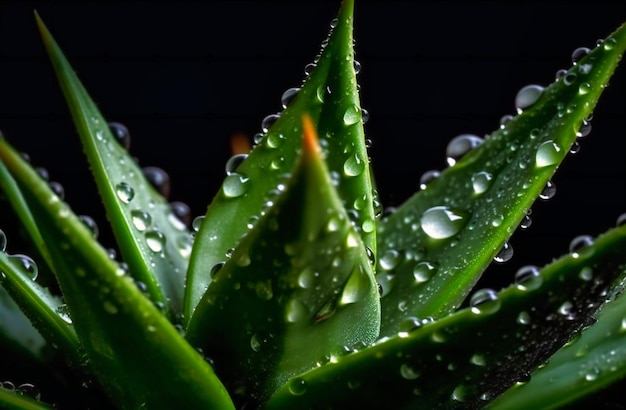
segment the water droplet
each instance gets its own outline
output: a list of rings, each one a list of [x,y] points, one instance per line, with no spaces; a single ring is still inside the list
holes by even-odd
[[[179,230],[183,230],[190,224],[191,216],[191,210],[189,206],[185,203],[180,201],[175,201],[170,203],[172,213],[168,215],[168,219],[175,228]]]
[[[572,63],[575,65],[584,57],[590,52],[590,49],[585,47],[579,47],[574,50],[571,55]]]
[[[144,176],[148,180],[152,187],[156,189],[164,198],[168,198],[170,193],[170,178],[166,171],[158,167],[150,166],[152,167],[144,167],[142,170]]]
[[[579,89],[578,91],[579,95],[583,95],[588,94],[591,90],[592,88],[590,83],[582,83],[579,85]]]
[[[131,210],[131,219],[133,224],[137,230],[143,232],[151,225],[152,219],[151,215],[147,212],[142,210]]]
[[[365,109],[361,109],[361,120],[363,124],[364,124],[368,122],[370,117],[369,111],[368,111]]]
[[[249,179],[239,174],[235,173],[232,173],[225,178],[222,186],[222,190],[224,194],[227,198],[234,198],[238,197],[242,195],[246,192],[247,188],[246,184],[247,184]]]
[[[309,312],[307,308],[303,302],[298,299],[291,299],[288,303],[286,309],[286,320],[291,323],[301,322],[309,317]]]
[[[553,165],[558,163],[562,159],[564,154],[560,146],[556,142],[549,140],[542,143],[538,148],[536,152],[535,159],[537,167],[543,167]]]
[[[267,133],[270,127],[279,119],[280,115],[281,114],[277,113],[275,114],[271,114],[267,116],[262,120],[261,125],[262,132]]]
[[[270,164],[270,168],[273,170],[278,170],[282,168],[284,166],[285,162],[285,157],[281,156],[280,156],[271,160]]]
[[[446,148],[446,159],[447,163],[451,166],[455,165],[458,160],[465,155],[470,151],[478,146],[483,143],[483,139],[475,135],[471,134],[461,134],[452,139],[448,144]]]
[[[437,170],[429,170],[424,173],[420,178],[420,189],[424,190],[425,189],[426,189],[428,184],[432,181],[439,177],[441,173]]]
[[[97,225],[97,224],[93,218],[87,215],[81,215],[77,217],[91,232],[93,237],[97,240],[99,233],[99,229]]]
[[[544,88],[539,85],[532,84],[524,87],[518,92],[515,98],[515,106],[519,114],[525,109],[533,105],[540,97],[543,92]]]
[[[124,182],[121,182],[116,185],[116,194],[121,201],[125,203],[129,203],[133,199],[135,194],[134,190],[128,183]]]
[[[622,213],[624,214],[619,215],[617,219],[616,220],[616,227],[621,226],[626,224],[626,213]]]
[[[72,320],[70,316],[68,306],[65,304],[63,304],[58,306],[55,310],[58,315],[62,320],[68,324],[72,324]]]
[[[205,216],[200,215],[202,216],[197,216],[192,222],[192,229],[196,232],[198,232],[200,229],[205,217]]]
[[[475,194],[481,194],[487,191],[491,185],[493,176],[490,173],[482,171],[472,175],[472,183]]]
[[[602,44],[605,51],[607,51],[612,50],[615,46],[617,42],[617,41],[615,38],[611,37],[606,39],[605,39]]]
[[[348,107],[345,112],[343,118],[344,124],[347,126],[355,124],[360,121],[361,121],[361,110],[358,106],[354,105]]]
[[[504,129],[507,123],[514,118],[512,115],[508,114],[501,117],[499,123],[501,129]]]
[[[314,63],[310,63],[305,66],[304,71],[305,76],[310,76],[314,70],[317,66],[318,65]]]
[[[577,74],[573,73],[566,73],[563,77],[563,82],[565,85],[569,85],[573,84],[576,80],[577,78]]]
[[[256,282],[254,289],[257,296],[261,299],[266,301],[273,299],[273,290],[271,280],[268,280]]]
[[[300,88],[289,88],[282,94],[281,99],[281,104],[284,109],[286,109],[292,102],[296,97],[298,93],[300,90]]]
[[[64,187],[58,182],[54,181],[50,181],[48,184],[50,188],[55,195],[62,200],[64,199]]]
[[[6,251],[7,243],[7,239],[6,235],[3,230],[0,229],[0,252],[4,252]]]
[[[480,354],[474,354],[470,359],[470,363],[473,364],[477,366],[482,366],[480,367],[486,366],[486,361],[484,356]]]
[[[299,377],[292,379],[289,383],[288,387],[291,394],[295,396],[300,396],[305,394],[307,389],[307,384],[305,380]]]
[[[548,181],[539,196],[539,198],[543,200],[547,200],[553,198],[556,193],[556,187],[552,181]]]
[[[586,235],[579,235],[572,239],[569,246],[569,251],[575,259],[582,255],[585,256],[589,256],[584,254],[591,253],[592,249],[588,249],[588,253],[584,251],[591,246],[594,241],[592,236]]]
[[[422,322],[419,318],[415,317],[408,317],[400,322],[398,328],[399,334],[398,332],[399,337],[408,337],[411,332],[422,326]]]
[[[231,156],[227,162],[226,161],[225,169],[226,175],[230,175],[234,173],[239,166],[248,156],[248,154],[237,154],[232,156]]]
[[[127,127],[122,124],[118,122],[109,122],[108,125],[111,132],[116,140],[122,147],[128,151],[130,147],[131,138]]]
[[[420,376],[420,372],[411,366],[407,364],[402,364],[400,367],[400,373],[402,377],[403,378],[407,380],[412,380],[416,379]]]
[[[579,274],[579,278],[585,281],[589,281],[593,279],[593,272],[592,268],[588,267],[583,267],[585,268],[582,268]]]
[[[166,239],[165,235],[161,232],[157,230],[150,230],[145,232],[145,239],[147,244],[151,251],[156,252],[161,252],[165,245]]]
[[[531,319],[530,314],[526,311],[521,311],[518,315],[516,319],[516,322],[519,324],[523,325],[527,325],[531,323]]]
[[[596,380],[599,376],[601,372],[599,368],[595,367],[592,368],[587,370],[584,377],[586,381],[592,381]]]
[[[355,303],[363,299],[367,294],[370,289],[370,283],[369,278],[365,270],[361,265],[356,265],[353,269],[343,289],[339,303],[341,305],[345,305]]]
[[[215,276],[218,272],[225,264],[225,262],[218,262],[211,268],[209,273],[211,278],[214,278]]]
[[[421,218],[421,226],[423,231],[432,238],[439,239],[448,238],[458,233],[463,227],[467,221],[463,213],[443,206],[436,206],[425,211]]]
[[[9,259],[16,262],[19,269],[28,277],[33,281],[37,279],[38,273],[38,267],[32,258],[26,255],[20,254],[9,255]]]
[[[283,143],[285,139],[284,134],[271,133],[267,135],[267,146],[270,148],[279,148]]]
[[[353,64],[355,74],[359,74],[362,68],[362,67],[359,61],[355,60],[354,59]]]
[[[379,264],[382,269],[388,271],[394,269],[398,264],[401,258],[401,254],[395,249],[390,249],[385,252],[379,259]]]
[[[485,288],[477,291],[471,296],[469,303],[471,307],[471,311],[475,314],[489,314],[494,313],[499,310],[500,306],[500,302],[495,291],[492,289]]]
[[[528,265],[520,268],[516,273],[514,277],[514,281],[518,289],[524,291],[529,291],[538,289],[541,285],[543,281],[539,270],[536,266],[532,265]]]
[[[514,253],[513,248],[509,243],[510,242],[505,241],[501,249],[498,253],[494,258],[494,261],[500,263],[504,263],[508,261],[512,258]]]
[[[365,167],[365,163],[356,153],[351,155],[350,155],[344,163],[343,169],[346,176],[358,176],[364,171]]]
[[[428,281],[435,273],[437,269],[436,265],[429,262],[419,262],[414,266],[413,273],[416,283],[422,283]]]
[[[464,402],[465,400],[466,394],[466,390],[465,386],[461,385],[459,385],[454,389],[452,393],[451,398],[453,401]]]
[[[250,345],[253,351],[258,352],[260,351],[262,347],[262,343],[264,343],[268,341],[265,339],[260,335],[255,333],[256,334],[253,334],[250,340]]]

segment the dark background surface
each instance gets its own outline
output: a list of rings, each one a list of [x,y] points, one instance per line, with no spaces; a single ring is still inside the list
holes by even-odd
[[[29,153],[35,165],[48,168],[52,179],[65,185],[66,199],[78,213],[93,215],[102,227],[106,224],[79,142],[37,31],[32,12],[36,7],[106,118],[125,123],[132,133],[131,151],[143,166],[154,165],[167,169],[172,179],[171,199],[188,202],[194,215],[202,214],[220,184],[229,152],[229,136],[240,131],[251,137],[259,131],[262,117],[280,110],[281,92],[302,82],[304,66],[314,58],[340,2],[304,1],[228,1],[28,2],[5,1],[0,3],[0,130],[19,149]],[[363,68],[360,77],[362,104],[372,115],[365,128],[374,145],[370,151],[383,205],[398,205],[417,189],[422,172],[445,167],[445,146],[452,137],[462,133],[486,134],[497,128],[501,115],[514,113],[513,99],[520,87],[532,83],[549,85],[558,69],[570,67],[570,53],[579,46],[593,47],[596,40],[606,36],[626,19],[626,4],[622,1],[567,2],[561,1],[420,1],[357,1],[355,20],[356,53]],[[554,199],[534,205],[532,227],[511,237],[515,255],[509,263],[488,269],[489,280],[508,283],[519,266],[530,263],[541,265],[567,251],[569,240],[579,234],[596,235],[613,226],[618,215],[626,210],[626,67],[620,67],[595,112],[592,133],[581,142],[581,152],[566,159],[553,181],[558,189]],[[0,214],[0,228],[12,222]]]
[[[66,199],[78,213],[93,215],[102,226],[106,224],[71,120],[34,23],[33,9],[37,9],[106,118],[125,123],[132,133],[131,153],[139,158],[141,166],[162,166],[172,177],[171,199],[188,202],[194,215],[202,215],[224,176],[224,164],[230,153],[229,136],[240,131],[251,137],[259,131],[263,116],[279,111],[282,91],[301,84],[304,66],[313,59],[338,9],[339,2],[240,1],[10,2],[0,4],[0,130],[19,149],[29,153],[35,165],[48,168],[52,179],[65,185]],[[357,1],[355,16],[356,55],[363,68],[359,75],[362,103],[372,116],[364,128],[373,145],[370,153],[384,206],[398,205],[415,191],[424,170],[445,168],[445,146],[452,137],[462,133],[485,135],[495,130],[502,115],[514,113],[513,97],[527,83],[550,84],[557,70],[571,65],[570,53],[579,46],[592,47],[626,19],[626,4],[618,1],[572,2],[483,2],[441,1],[409,2]],[[593,121],[593,132],[582,141],[579,154],[567,158],[553,180],[558,190],[554,199],[533,206],[533,227],[511,237],[516,254],[510,263],[490,269],[489,274],[508,283],[518,266],[529,263],[540,265],[567,251],[569,240],[579,234],[596,235],[614,225],[617,216],[626,210],[626,68],[620,67],[600,102]]]

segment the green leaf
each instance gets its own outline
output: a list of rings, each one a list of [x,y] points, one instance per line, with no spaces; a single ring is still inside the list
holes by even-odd
[[[275,197],[277,187],[285,181],[285,174],[291,171],[296,163],[302,130],[301,119],[304,112],[311,117],[318,132],[328,168],[335,182],[341,199],[352,215],[363,239],[364,245],[375,251],[373,196],[362,124],[362,112],[359,101],[354,70],[354,53],[352,47],[352,26],[353,0],[345,0],[327,44],[323,49],[314,69],[302,86],[297,95],[263,137],[245,160],[225,179],[220,191],[212,201],[196,238],[187,281],[187,291],[185,305],[185,316],[189,318],[210,282],[210,272],[213,267],[225,261],[229,250],[236,247],[240,237],[248,231],[248,225],[254,225],[259,215]]]
[[[152,188],[140,169],[125,149],[115,141],[106,122],[80,82],[56,43],[40,18],[36,15],[41,34],[71,112],[92,172],[123,258],[136,280],[143,282],[155,302],[169,306],[173,315],[177,316],[182,310],[184,279],[192,244],[191,237],[185,225],[175,217],[168,202]]]
[[[37,218],[39,230],[48,247],[58,281],[79,339],[88,356],[88,364],[114,401],[123,408],[172,408],[176,406],[187,408],[233,408],[230,398],[208,363],[184,340],[177,330],[138,289],[134,282],[93,238],[92,233],[51,190],[29,165],[4,141],[0,139],[0,157],[19,185],[29,207]]]
[[[620,290],[626,277],[626,225],[614,229],[597,238],[593,244],[544,267],[539,276],[535,273],[525,275],[514,285],[498,293],[487,291],[482,302],[426,325],[414,318],[403,323],[399,334],[383,339],[372,346],[344,357],[334,363],[311,370],[295,379],[301,388],[295,395],[289,384],[282,387],[268,402],[267,409],[293,408],[306,409],[325,407],[341,408],[354,407],[379,408],[389,404],[388,399],[392,396],[395,409],[481,408],[491,399],[517,382],[527,380],[530,372],[542,364],[576,332],[588,324],[604,300],[604,295]],[[545,408],[543,403],[536,408]]]
[[[0,408],[7,410],[52,410],[54,407],[38,401],[32,398],[4,388],[0,387]]]
[[[30,321],[24,314],[16,303],[4,288],[0,286],[0,346],[2,346],[3,352],[12,352],[12,357],[16,354],[28,361],[32,361],[36,362],[43,361],[44,355],[42,350],[46,344],[46,342],[41,335],[32,325]]]
[[[242,400],[262,401],[290,378],[345,353],[347,347],[370,344],[377,338],[380,324],[379,293],[366,251],[340,200],[321,157],[310,119],[305,125],[305,137],[300,160],[276,202],[242,240],[225,265],[217,272],[191,319],[186,335],[191,344],[201,347],[214,361],[217,371],[230,390],[243,395]]]
[[[594,50],[578,62],[560,79],[545,89],[535,103],[487,137],[481,145],[467,153],[454,165],[446,169],[424,189],[411,198],[379,225],[378,245],[379,253],[377,275],[384,288],[382,303],[382,335],[394,334],[403,320],[410,316],[440,318],[459,306],[510,235],[523,219],[554,173],[575,140],[584,119],[589,116],[626,48],[626,27],[622,26]]]
[[[510,409],[547,408],[545,403],[550,403],[550,408],[557,408],[586,396],[624,378],[626,374],[626,298],[623,294],[624,282],[618,288],[620,296],[610,295],[608,302],[597,315],[597,322],[582,331],[581,335],[555,353],[546,364],[532,374],[529,382],[514,386],[492,402],[489,409]],[[621,271],[626,271],[622,264]]]
[[[77,366],[81,363],[78,340],[70,319],[60,298],[51,294],[48,289],[41,286],[35,281],[38,268],[36,264],[31,258],[24,255],[9,255],[3,250],[0,254],[0,283],[38,330],[45,338],[47,342],[55,344],[61,349],[70,363]]]

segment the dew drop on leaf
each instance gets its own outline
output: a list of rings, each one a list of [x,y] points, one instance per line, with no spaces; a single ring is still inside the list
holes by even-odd
[[[236,173],[232,173],[225,178],[222,186],[222,190],[224,194],[227,198],[234,198],[238,197],[242,195],[246,192],[247,188],[248,178]]]
[[[239,166],[248,156],[248,154],[245,154],[241,153],[243,154],[238,154],[231,156],[225,165],[225,169],[226,175],[230,175],[234,173]]]
[[[270,127],[277,121],[281,114],[277,113],[275,114],[271,114],[262,119],[261,126],[262,132],[267,133]]]
[[[541,285],[543,281],[538,268],[533,265],[529,265],[519,268],[514,277],[514,281],[518,289],[525,291],[533,290],[538,289]]]
[[[531,319],[530,314],[526,311],[521,311],[518,315],[516,319],[516,322],[519,324],[523,325],[527,325],[531,323]]]
[[[9,259],[16,262],[19,269],[29,277],[33,281],[37,279],[38,275],[38,267],[34,260],[30,257],[26,255],[20,254],[16,254],[9,256]]]
[[[458,233],[463,227],[467,221],[467,219],[462,212],[443,206],[435,206],[425,211],[421,218],[421,226],[423,231],[432,238],[437,239],[442,239],[451,237]]]
[[[515,106],[519,114],[525,109],[533,105],[540,97],[543,92],[544,88],[540,85],[532,84],[533,85],[528,85],[519,90],[515,98]]]
[[[492,289],[485,288],[476,291],[470,298],[470,303],[471,311],[475,314],[488,314],[495,313],[500,307],[500,302],[495,291]]]
[[[62,320],[68,324],[72,324],[72,320],[70,316],[68,306],[65,304],[63,304],[58,306],[55,310],[55,311]]]
[[[574,50],[571,55],[571,59],[573,64],[575,65],[584,57],[590,52],[590,49],[586,47],[579,47]]]
[[[309,316],[309,312],[307,308],[304,303],[300,300],[294,298],[289,301],[286,308],[286,318],[287,322],[293,323],[300,322],[307,319]]]
[[[225,264],[225,262],[218,262],[211,268],[209,273],[211,278],[214,278],[215,276],[218,272]]]
[[[165,245],[166,241],[166,237],[161,231],[157,230],[150,230],[145,232],[145,239],[147,244],[151,251],[156,252],[161,252]]]
[[[542,143],[538,148],[536,152],[535,159],[537,167],[544,167],[556,164],[562,159],[564,154],[561,148],[558,144],[551,140]]]
[[[284,109],[288,107],[295,98],[300,90],[300,88],[289,88],[282,94],[281,99],[281,104]]]
[[[142,170],[143,174],[148,181],[151,185],[159,194],[165,198],[169,198],[170,188],[170,178],[166,171],[158,167],[151,166],[149,167],[144,167]]]
[[[592,245],[594,241],[592,236],[587,235],[579,235],[572,239],[569,246],[569,251],[575,259],[582,255],[580,254],[587,253],[583,251]]]
[[[344,168],[344,174],[351,177],[360,175],[365,169],[365,163],[356,153],[349,156],[348,158],[344,163],[343,170]]]
[[[118,122],[109,122],[108,124],[111,132],[116,140],[122,147],[128,151],[130,147],[130,143],[131,141],[129,132],[126,126]]]
[[[370,288],[370,283],[369,278],[364,268],[360,265],[356,265],[353,269],[343,289],[340,299],[339,304],[344,305],[355,303],[360,301],[365,298]]]
[[[498,253],[494,258],[494,261],[500,263],[504,263],[508,261],[512,258],[514,253],[513,248],[508,241],[505,241],[501,249]]]
[[[78,218],[89,230],[94,238],[95,239],[97,239],[99,235],[99,230],[97,224],[93,218],[87,215],[82,215],[78,216]]]
[[[0,252],[4,252],[6,251],[7,243],[7,239],[6,235],[3,230],[0,229]]]
[[[397,266],[401,258],[400,253],[394,249],[390,249],[385,252],[379,259],[379,264],[382,269],[387,271],[392,270]]]
[[[428,184],[432,181],[439,177],[441,173],[437,170],[429,170],[424,173],[420,178],[419,183],[420,181],[420,189],[424,190],[425,189],[426,189]]]
[[[416,379],[420,376],[420,372],[411,366],[405,363],[400,366],[400,373],[401,377],[407,380],[412,380]]]
[[[64,187],[58,182],[54,181],[50,181],[48,184],[50,188],[56,196],[60,198],[61,200],[64,199],[64,193],[65,195]]]
[[[141,210],[136,209],[131,211],[131,219],[134,226],[138,231],[142,232],[146,230],[152,223],[152,217],[148,212]]]
[[[422,283],[428,281],[435,274],[437,269],[436,265],[429,262],[424,261],[418,263],[414,266],[413,273],[416,283]]]
[[[279,148],[283,143],[285,139],[284,135],[282,134],[275,133],[271,133],[267,135],[267,146],[270,148]]]
[[[475,135],[471,134],[461,134],[452,139],[448,144],[446,148],[446,159],[447,163],[451,166],[455,165],[458,160],[465,155],[470,151],[478,146],[483,143],[483,139]]]
[[[305,394],[307,390],[307,384],[305,380],[299,377],[292,379],[289,383],[288,388],[290,393],[295,396],[300,396]]]
[[[551,181],[547,181],[547,182],[544,188],[541,193],[540,192],[539,198],[543,200],[547,200],[553,198],[556,193],[556,188],[555,184]]]
[[[121,182],[116,185],[116,194],[119,199],[124,203],[128,203],[131,202],[134,197],[135,193],[133,188],[127,183],[125,182]]]
[[[354,105],[353,105],[349,107],[348,107],[344,113],[343,118],[344,125],[348,126],[351,125],[355,124],[360,121],[361,121],[361,110],[358,106]]]
[[[592,88],[590,83],[583,83],[579,85],[578,93],[579,95],[583,95],[588,94],[591,90]]]
[[[491,185],[493,176],[489,172],[482,171],[472,175],[472,183],[473,189],[476,194],[481,194],[487,191]]]

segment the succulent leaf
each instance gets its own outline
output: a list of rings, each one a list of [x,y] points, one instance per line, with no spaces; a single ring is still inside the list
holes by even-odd
[[[4,388],[0,387],[0,405],[3,409],[10,410],[51,410],[55,408],[32,398]]]
[[[486,268],[501,249],[511,233],[520,223],[543,190],[576,139],[584,120],[590,115],[626,48],[626,26],[622,26],[575,64],[557,81],[541,91],[537,86],[526,87],[515,97],[520,114],[481,141],[477,136],[463,136],[450,142],[448,148],[451,165],[380,224],[378,234],[378,279],[386,287],[382,301],[382,336],[397,333],[399,324],[408,317],[443,317],[461,304]]]
[[[98,376],[101,383],[117,403],[125,408],[153,407],[182,405],[189,408],[207,407],[228,409],[233,407],[229,397],[210,366],[182,337],[178,331],[158,309],[142,294],[133,281],[93,238],[90,231],[5,141],[0,140],[0,157],[19,185],[29,208],[37,218],[39,230],[48,247],[57,278],[76,331],[89,359],[89,366]]]
[[[290,378],[344,353],[346,348],[371,344],[377,337],[380,325],[379,294],[366,250],[350,220],[333,185],[322,158],[311,120],[305,116],[304,135],[300,157],[290,180],[285,182],[275,203],[241,241],[230,258],[214,275],[213,279],[190,321],[186,336],[193,345],[199,346],[214,360],[216,369],[232,392],[243,391],[246,397],[262,401]]]
[[[310,116],[317,130],[325,159],[344,205],[348,208],[366,246],[375,251],[375,218],[373,204],[373,194],[362,123],[363,115],[357,92],[352,44],[352,16],[354,4],[352,0],[345,0],[326,44],[316,62],[312,71],[295,96],[284,95],[292,102],[284,102],[286,107],[278,117],[269,116],[263,121],[266,132],[244,161],[226,177],[221,189],[210,205],[196,238],[187,281],[185,316],[190,317],[211,279],[209,273],[213,267],[225,261],[225,255],[229,249],[236,247],[240,237],[248,231],[247,225],[251,224],[271,199],[272,193],[295,164],[301,141],[302,128],[301,119],[304,113]],[[270,120],[276,121],[270,126]]]
[[[174,215],[168,202],[152,187],[127,151],[116,141],[105,120],[77,77],[60,49],[40,18],[36,16],[41,35],[70,109],[92,172],[123,258],[133,276],[145,285],[153,300],[167,306],[174,317],[179,316],[182,310],[184,279],[191,250],[191,237],[185,225]]]
[[[424,324],[414,317],[404,322],[400,333],[381,340],[373,346],[343,357],[332,365],[319,367],[299,376],[297,380],[302,387],[302,394],[294,394],[286,384],[269,400],[266,409],[291,408],[318,408],[323,403],[333,408],[356,406],[383,407],[392,396],[395,408],[403,409],[422,408],[479,408],[517,382],[527,380],[531,371],[541,365],[577,331],[593,322],[593,317],[604,302],[601,296],[621,291],[626,274],[626,253],[622,252],[626,244],[626,225],[611,230],[577,253],[568,255],[544,267],[540,273],[526,275],[517,283],[499,292],[483,291],[486,296],[471,306],[432,323]]]

